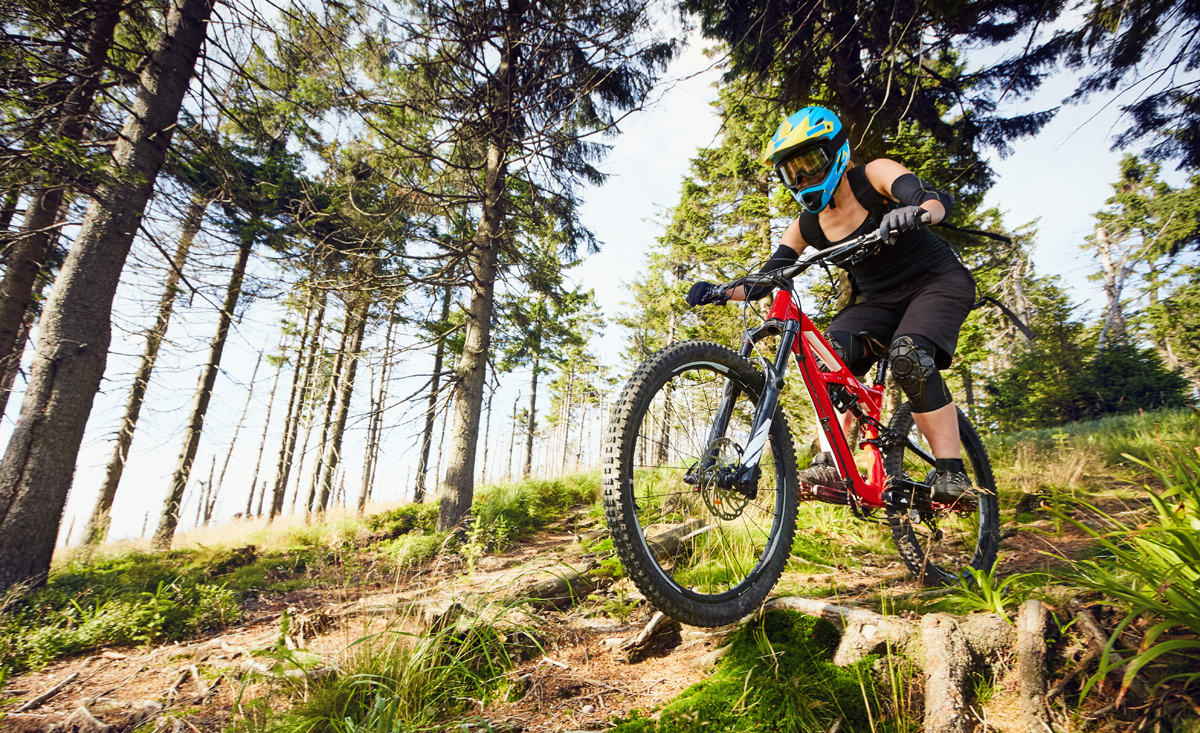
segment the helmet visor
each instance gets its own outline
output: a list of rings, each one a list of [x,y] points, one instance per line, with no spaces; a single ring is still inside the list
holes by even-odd
[[[825,171],[829,166],[832,160],[824,146],[812,146],[797,152],[776,165],[776,171],[783,184],[792,190],[800,187],[804,179],[810,179]]]

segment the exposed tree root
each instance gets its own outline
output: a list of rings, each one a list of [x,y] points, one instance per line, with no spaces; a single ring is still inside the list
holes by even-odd
[[[765,604],[763,610],[787,609],[826,619],[842,628],[843,633],[833,660],[837,665],[848,665],[874,654],[901,653],[921,663],[926,675],[925,715],[924,730],[928,733],[966,733],[975,729],[978,721],[971,711],[972,699],[971,679],[983,668],[997,665],[1011,653],[1015,642],[1015,630],[1006,620],[995,614],[975,614],[965,617],[957,617],[947,614],[928,614],[918,624],[899,617],[882,615],[868,610],[837,605],[802,597],[777,597]]]
[[[1039,600],[1029,599],[1020,606],[1017,623],[1017,661],[1022,718],[1027,731],[1048,730],[1050,721],[1047,705],[1046,674],[1045,665],[1047,654],[1047,638],[1050,632],[1050,618],[1048,610]]]

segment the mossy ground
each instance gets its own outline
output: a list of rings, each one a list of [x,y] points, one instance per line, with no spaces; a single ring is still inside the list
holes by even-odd
[[[709,678],[694,685],[660,711],[656,718],[632,716],[611,729],[620,733],[678,733],[703,730],[738,732],[783,731],[805,732],[830,730],[839,719],[843,731],[892,731],[898,729],[888,720],[887,705],[881,704],[880,687],[871,658],[847,667],[836,667],[831,660],[840,633],[831,623],[790,611],[772,611],[735,631],[728,651]]]

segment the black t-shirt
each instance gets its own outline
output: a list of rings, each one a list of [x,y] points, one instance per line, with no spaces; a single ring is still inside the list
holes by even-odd
[[[878,251],[858,263],[842,265],[854,279],[858,288],[866,297],[892,289],[906,283],[965,269],[948,242],[925,226],[902,234],[891,245],[881,245]],[[826,249],[872,231],[878,231],[882,214],[896,205],[878,193],[866,178],[865,167],[855,166],[846,172],[854,196],[869,214],[853,233],[836,241],[829,241],[820,228],[817,214],[805,211],[799,217],[801,233],[807,244],[819,250]]]

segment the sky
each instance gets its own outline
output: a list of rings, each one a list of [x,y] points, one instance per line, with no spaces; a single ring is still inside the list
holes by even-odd
[[[623,121],[603,168],[610,175],[607,184],[587,190],[581,216],[604,246],[569,275],[579,284],[592,289],[610,325],[593,350],[622,376],[629,371],[617,358],[625,335],[610,321],[630,298],[626,286],[639,276],[697,150],[717,143],[721,124],[712,107],[719,74],[700,41],[692,41],[670,67],[655,104]],[[1109,149],[1118,114],[1115,107],[1096,104],[1065,108],[1036,138],[1014,142],[1011,156],[991,159],[997,180],[985,203],[1004,209],[1009,226],[1039,221],[1034,257],[1039,274],[1061,274],[1077,301],[1094,310],[1101,302],[1098,286],[1086,279],[1094,264],[1080,248],[1116,177],[1121,153]],[[181,302],[150,391],[114,510],[113,537],[140,536],[145,523],[151,533],[182,441],[182,426],[213,325],[212,313],[223,289],[219,272],[200,295]],[[262,364],[248,394],[256,357],[263,344],[276,343],[281,312],[267,266],[259,264],[261,296],[240,311],[224,360],[189,491],[214,468],[219,472],[249,395],[251,408],[229,461],[227,489],[215,516],[222,521],[242,510],[261,435],[273,370]],[[117,332],[109,366],[86,433],[59,540],[79,534],[93,504],[138,357],[157,293],[135,286],[140,267],[143,279],[156,255],[145,247],[118,295]],[[376,490],[378,500],[395,501],[407,498],[414,465],[419,407],[399,406],[388,412]],[[489,474],[502,474],[510,438],[509,418],[515,401],[527,400],[529,373],[519,371],[501,380],[491,421]],[[363,365],[344,452],[345,484],[351,503],[357,495],[364,434],[365,394],[372,356]],[[283,375],[269,427],[260,481],[272,479],[288,374]],[[393,403],[416,388],[430,368],[423,354],[400,364],[392,389]],[[1021,107],[1054,106],[1074,88],[1075,79],[1066,74],[1051,78],[1037,98]],[[215,261],[224,261],[221,243],[210,238],[199,246]],[[0,429],[0,441],[8,441],[17,397]],[[191,525],[195,503],[185,504],[181,529]],[[587,420],[595,443],[601,431],[598,415]],[[548,409],[549,395],[543,388],[539,411]],[[518,441],[514,462],[522,456]]]

